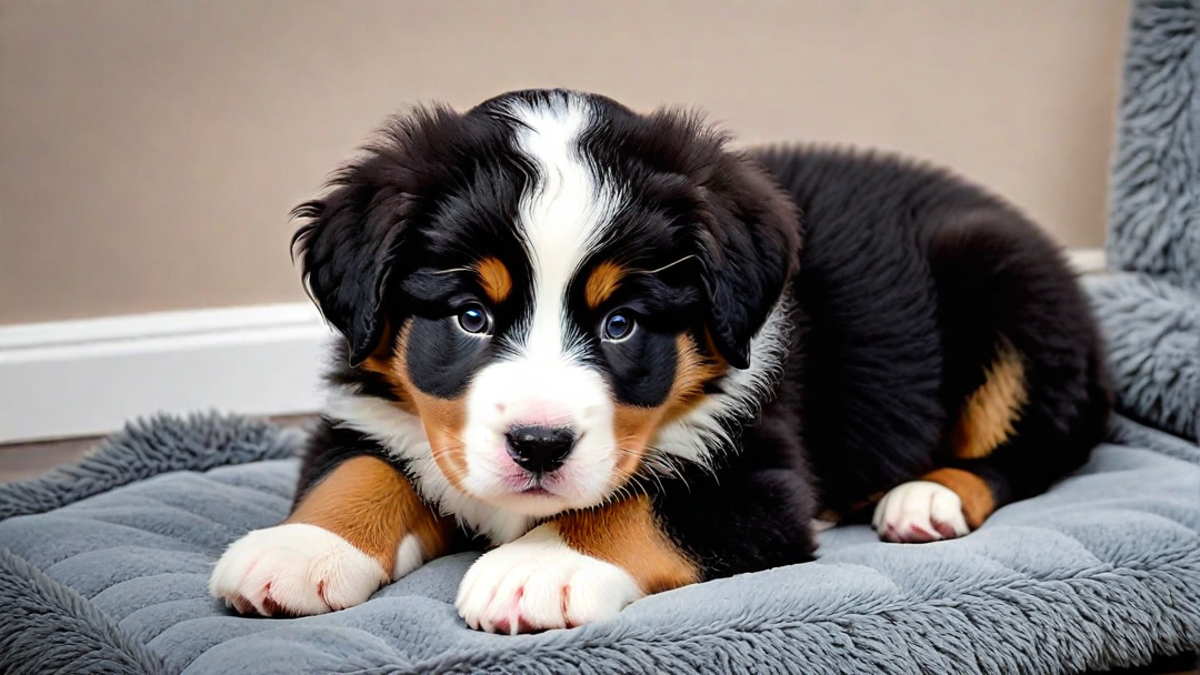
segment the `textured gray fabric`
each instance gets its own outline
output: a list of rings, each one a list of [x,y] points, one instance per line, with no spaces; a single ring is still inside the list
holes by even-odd
[[[52,672],[79,674],[92,673],[116,675],[165,672],[160,658],[135,639],[119,628],[113,620],[87,600],[6,549],[0,549],[0,604],[4,617],[0,626],[0,672],[12,675],[39,675]]]
[[[43,512],[151,476],[175,470],[204,470],[218,466],[294,456],[303,443],[303,434],[297,430],[282,432],[272,424],[246,418],[209,413],[180,418],[161,416],[128,424],[125,429],[102,442],[78,464],[61,467],[35,481],[18,482],[3,486],[0,502],[0,520],[17,515]]]
[[[1116,274],[1085,279],[1108,342],[1109,357],[1119,408],[1158,427],[1193,440],[1200,440],[1200,407],[1193,393],[1200,390],[1200,299],[1174,286],[1142,275],[1130,274]]]
[[[0,541],[11,552],[0,556],[0,672],[31,663],[71,663],[66,672],[89,672],[80,665],[116,663],[92,672],[159,672],[213,673],[722,672],[1058,673],[1134,663],[1200,643],[1200,447],[1128,420],[1119,420],[1113,432],[1130,445],[1104,445],[1085,469],[1043,496],[999,510],[979,532],[961,540],[924,545],[881,544],[865,526],[826,531],[821,561],[702,584],[649,598],[632,605],[614,620],[574,630],[513,638],[468,631],[451,606],[457,583],[475,554],[440,559],[378,592],[368,604],[330,615],[291,620],[243,618],[231,615],[207,597],[206,578],[223,547],[248,530],[277,523],[286,513],[298,467],[294,458],[204,469],[205,459],[193,452],[197,437],[223,438],[225,457],[236,460],[283,452],[270,428],[232,419],[225,422],[256,433],[214,434],[218,419],[184,421],[163,418],[116,437],[75,474],[80,481],[109,480],[109,469],[134,457],[171,471],[55,508],[0,520]],[[4,504],[60,489],[53,479],[0,488]],[[167,459],[176,442],[188,458]]]
[[[1116,269],[1145,272],[1200,293],[1200,0],[1140,0],[1134,5],[1125,58],[1124,85],[1110,185],[1108,259]]]

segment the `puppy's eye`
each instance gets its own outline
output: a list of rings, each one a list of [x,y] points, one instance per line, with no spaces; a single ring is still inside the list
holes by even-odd
[[[465,307],[458,313],[458,320],[459,326],[466,332],[472,334],[490,334],[492,326],[491,316],[483,306],[477,303],[473,303]]]
[[[602,330],[602,339],[609,341],[620,341],[626,339],[633,333],[635,326],[635,321],[631,316],[618,310],[609,314],[604,320]]]

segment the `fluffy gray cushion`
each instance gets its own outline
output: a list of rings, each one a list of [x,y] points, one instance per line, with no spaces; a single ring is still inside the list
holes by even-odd
[[[293,620],[241,618],[207,597],[206,578],[223,547],[250,529],[275,524],[286,514],[298,467],[294,458],[205,469],[192,449],[220,439],[223,458],[233,462],[280,454],[288,446],[271,427],[242,420],[210,417],[185,421],[160,418],[117,435],[83,465],[0,491],[9,517],[0,523],[0,607],[0,672],[72,672],[302,673],[617,672],[1067,672],[1141,662],[1200,642],[1200,447],[1123,419],[1114,428],[1116,444],[1102,446],[1085,469],[1039,498],[1000,509],[979,532],[961,540],[923,545],[880,544],[865,526],[825,532],[821,561],[702,584],[649,598],[632,605],[614,620],[571,630],[509,638],[470,631],[451,605],[458,581],[475,554],[446,557],[381,590],[367,604],[334,614]],[[47,510],[64,484],[89,486],[75,498],[119,483],[150,464],[170,471]]]
[[[1200,301],[1178,287],[1141,275],[1117,274],[1088,278],[1087,284],[1108,342],[1109,358],[1119,408],[1130,415],[1194,441],[1200,440],[1200,405],[1194,393],[1200,391]]]
[[[1130,25],[1124,71],[1124,92],[1119,113],[1118,134],[1110,184],[1108,258],[1115,268],[1147,273],[1200,293],[1200,3],[1195,0],[1139,0],[1135,5]]]

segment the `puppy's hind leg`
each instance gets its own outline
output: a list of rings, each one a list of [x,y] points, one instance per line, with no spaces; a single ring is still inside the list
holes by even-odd
[[[931,269],[934,273],[945,356],[943,397],[947,408],[956,411],[935,459],[936,469],[889,492],[875,509],[874,526],[884,540],[912,542],[940,540],[978,528],[994,510],[1012,501],[1036,496],[1085,462],[1092,448],[1101,441],[1112,401],[1099,333],[1077,281],[1051,243],[1031,225],[1008,211],[983,212],[943,230],[931,245]]]

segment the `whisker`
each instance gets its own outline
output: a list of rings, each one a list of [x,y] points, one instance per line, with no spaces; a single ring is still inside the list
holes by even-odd
[[[628,273],[630,274],[655,274],[693,258],[697,258],[696,254],[691,254],[659,268],[651,270],[634,270]]]
[[[469,272],[476,271],[470,268],[464,267],[460,267],[458,268],[454,268],[432,272],[431,274],[436,275],[442,275],[454,273]]]

